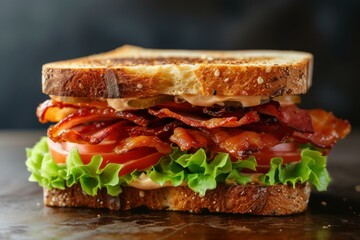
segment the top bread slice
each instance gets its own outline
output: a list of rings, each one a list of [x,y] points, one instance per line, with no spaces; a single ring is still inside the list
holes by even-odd
[[[45,64],[42,71],[42,82],[43,92],[50,95],[95,98],[135,98],[153,96],[162,94],[175,95],[190,94],[204,96],[216,95],[221,96],[255,96],[274,97],[282,95],[294,95],[306,93],[311,85],[312,65],[313,57],[310,53],[291,51],[257,50],[235,51],[166,50],[148,49],[126,45],[112,51],[76,59]]]

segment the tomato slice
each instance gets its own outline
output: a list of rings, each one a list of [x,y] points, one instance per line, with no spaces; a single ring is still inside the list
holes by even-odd
[[[119,176],[125,175],[130,173],[134,171],[135,169],[138,170],[142,170],[154,165],[157,164],[157,163],[164,154],[157,152],[137,159],[131,160],[124,163],[119,173]]]
[[[48,145],[50,153],[55,163],[59,164],[63,164],[66,163],[66,158],[69,152],[63,148],[63,147],[62,143],[53,142],[49,137],[48,139]]]
[[[68,152],[74,148],[77,148],[80,154],[93,153],[112,153],[116,145],[116,142],[114,141],[111,142],[102,142],[101,144],[97,144],[93,145],[94,144],[79,144],[67,142],[62,143],[62,147]]]
[[[257,168],[257,172],[266,172],[269,170],[270,160],[275,157],[280,157],[283,159],[283,163],[286,163],[297,162],[301,160],[301,152],[296,143],[282,143],[275,146],[268,148],[264,149],[257,153],[252,154],[256,159],[258,165]]]
[[[100,168],[104,168],[108,163],[116,163],[124,165],[120,171],[119,175],[124,175],[130,173],[135,170],[142,170],[152,166],[156,164],[164,154],[157,152],[156,149],[147,147],[140,147],[123,154],[117,154],[113,151],[115,146],[115,142],[112,142],[104,144],[102,143],[97,145],[68,143],[69,142],[60,143],[54,142],[50,139],[48,139],[48,143],[49,149],[54,161],[59,164],[63,164],[66,163],[66,159],[71,149],[76,147],[84,164],[88,164],[91,160],[94,155],[100,155],[104,158]]]

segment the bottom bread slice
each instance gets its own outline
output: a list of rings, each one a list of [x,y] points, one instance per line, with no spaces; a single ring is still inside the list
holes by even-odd
[[[113,210],[129,210],[135,208],[144,206],[151,210],[163,210],[184,211],[198,213],[203,211],[214,212],[235,213],[261,215],[286,215],[303,212],[307,207],[311,190],[310,184],[299,184],[294,187],[286,185],[275,185],[271,186],[257,185],[232,185],[218,184],[216,189],[207,191],[205,196],[201,197],[186,186],[174,187],[167,187],[151,190],[143,190],[130,187],[123,187],[123,192],[118,196],[111,196],[106,193],[106,190],[100,190],[96,196],[91,196],[84,193],[79,185],[75,185],[69,188],[63,190],[57,189],[44,189],[44,201],[45,205],[55,207],[74,207],[107,208]]]

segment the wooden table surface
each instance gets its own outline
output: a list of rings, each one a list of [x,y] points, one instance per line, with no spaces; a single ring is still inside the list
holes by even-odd
[[[45,131],[0,131],[0,152],[1,156],[0,181],[0,239],[149,239],[278,239],[360,239],[360,131],[353,131],[347,139],[339,143],[332,152],[328,163],[330,172],[333,180],[327,192],[313,192],[307,213],[285,217],[262,217],[226,214],[204,214],[200,215],[176,212],[158,212],[143,210],[120,212],[113,212],[105,210],[51,208],[44,207],[42,201],[42,190],[37,184],[26,181],[29,175],[25,166],[25,148],[33,145]]]

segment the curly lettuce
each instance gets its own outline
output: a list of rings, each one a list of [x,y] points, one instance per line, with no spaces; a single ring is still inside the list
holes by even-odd
[[[307,148],[302,150],[301,155],[301,161],[297,163],[293,163],[283,164],[282,158],[272,158],[270,162],[270,170],[265,174],[261,176],[259,180],[263,183],[267,185],[272,185],[280,183],[283,184],[289,184],[295,186],[297,182],[302,183],[309,182],[319,191],[325,191],[331,179],[328,172],[326,168],[326,158],[319,151],[313,150]]]
[[[121,166],[120,164],[115,164],[111,163],[106,165],[103,169],[100,169],[102,161],[102,157],[98,155],[93,156],[89,164],[84,164],[77,150],[73,149],[69,154],[66,164],[56,164],[53,160],[49,152],[46,138],[44,137],[31,149],[26,149],[27,155],[26,165],[31,174],[29,180],[32,181],[38,182],[40,186],[51,189],[53,188],[62,189],[73,186],[75,184],[80,184],[83,191],[92,196],[96,195],[99,189],[106,188],[109,195],[115,196],[120,194],[122,190],[121,185],[127,180],[118,176]]]
[[[69,153],[66,164],[56,164],[50,155],[47,143],[47,138],[43,137],[33,148],[26,149],[27,157],[26,164],[27,168],[31,173],[29,180],[31,181],[38,182],[40,186],[50,188],[64,189],[75,184],[80,184],[84,192],[92,196],[96,195],[99,190],[105,188],[108,194],[114,196],[121,194],[122,188],[138,178],[138,176],[144,171],[150,179],[160,185],[170,183],[174,186],[179,186],[185,182],[192,190],[202,196],[209,190],[215,189],[218,183],[235,184],[245,185],[251,182],[250,176],[241,172],[245,169],[256,171],[257,161],[253,156],[246,160],[231,161],[228,153],[218,153],[211,161],[208,157],[204,149],[200,149],[194,153],[189,153],[182,151],[177,147],[173,147],[170,155],[163,157],[159,160],[158,164],[143,171],[135,171],[124,176],[118,176],[122,164],[111,163],[102,168],[101,165],[103,160],[100,155],[95,155],[87,165],[83,163],[77,150],[74,149]],[[288,184],[294,187],[298,183],[310,182],[318,191],[325,191],[330,181],[330,177],[326,168],[326,158],[318,151],[306,148],[301,151],[302,158],[300,162],[284,164],[281,158],[275,158],[271,159],[269,171],[259,176],[259,181],[263,184],[267,185],[282,184]]]
[[[174,147],[172,153],[166,158],[162,158],[158,164],[147,171],[147,174],[151,180],[161,185],[167,182],[171,182],[173,186],[178,186],[185,181],[190,188],[201,196],[205,195],[207,190],[215,189],[218,182],[232,182],[241,184],[245,184],[251,181],[250,177],[242,174],[240,171],[245,168],[255,170],[256,162],[254,158],[251,159],[234,162],[230,160],[229,154],[219,152],[211,162],[207,157],[204,149],[200,149],[193,154],[180,151],[180,149]]]

